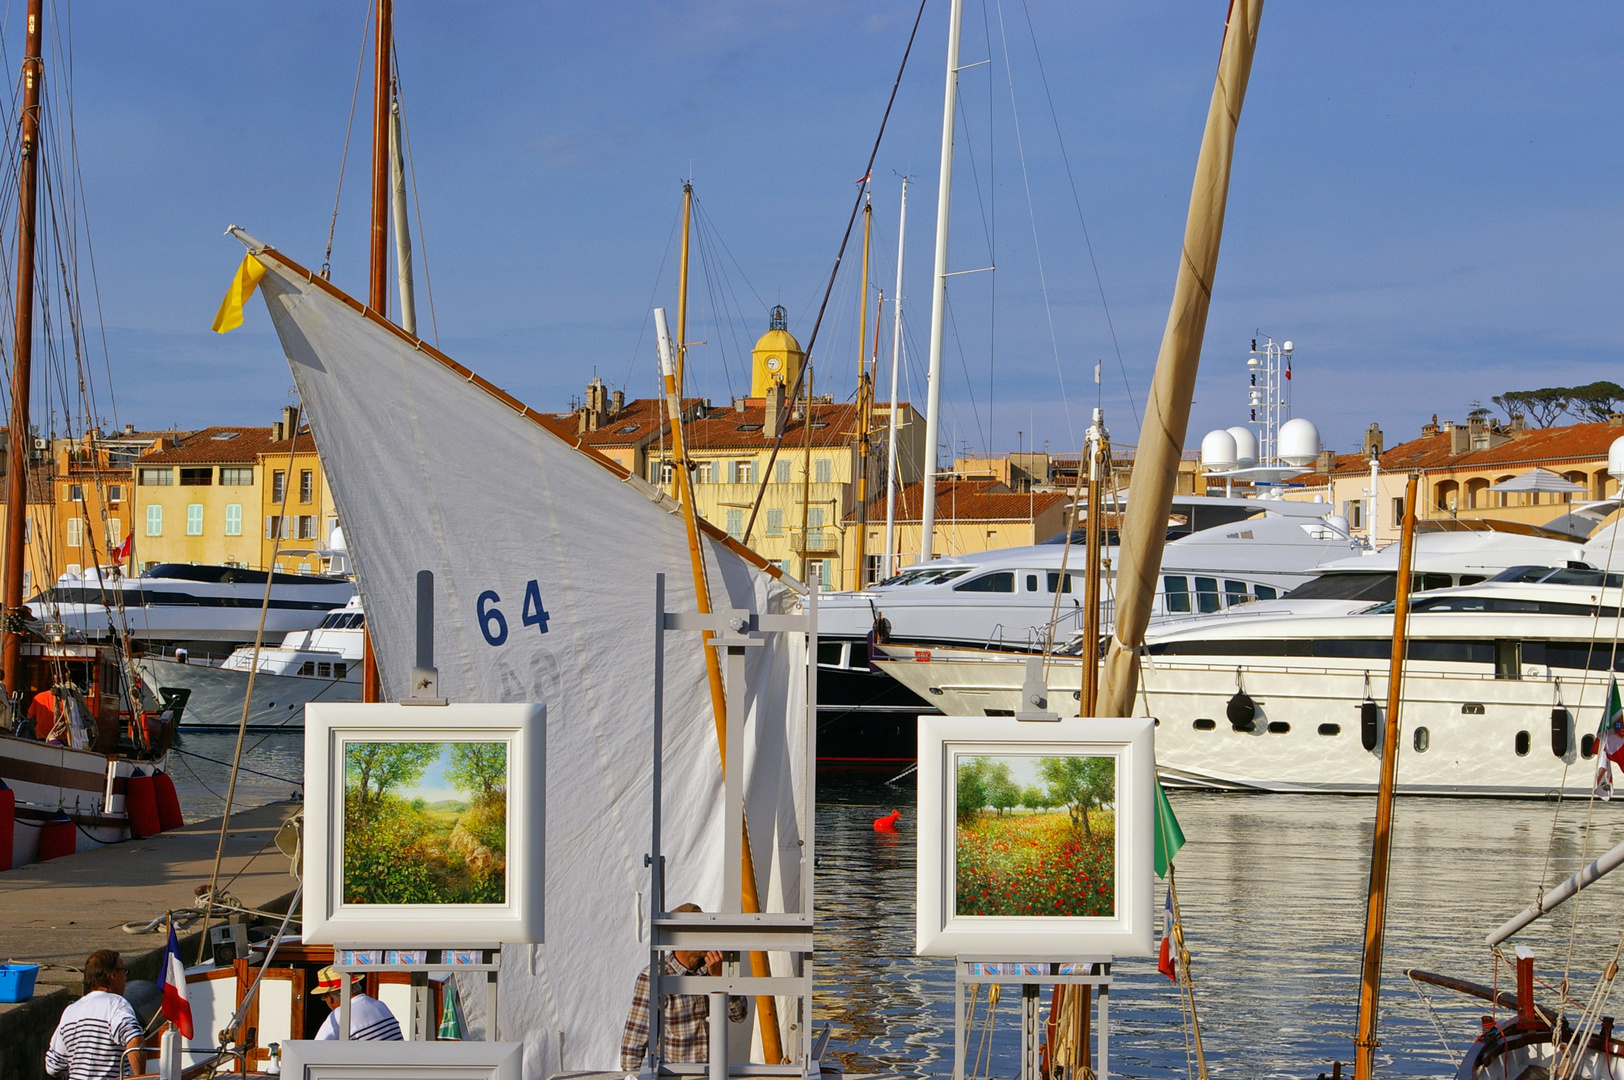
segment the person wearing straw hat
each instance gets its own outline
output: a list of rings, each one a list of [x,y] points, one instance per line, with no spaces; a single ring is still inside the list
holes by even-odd
[[[350,1001],[350,1028],[349,1039],[353,1041],[401,1041],[403,1037],[397,1019],[385,1004],[363,992],[357,993],[352,990]],[[324,1022],[316,1036],[316,1040],[337,1040],[343,982],[344,976],[329,965],[319,971],[313,993],[324,1000],[332,1011]],[[361,975],[351,975],[352,980],[361,979]]]

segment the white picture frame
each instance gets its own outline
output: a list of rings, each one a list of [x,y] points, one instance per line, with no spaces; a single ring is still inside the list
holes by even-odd
[[[440,1041],[412,1042],[300,1040],[281,1043],[281,1075],[289,1080],[476,1080],[522,1080],[523,1042]]]
[[[305,711],[305,795],[303,941],[351,948],[431,949],[503,944],[530,944],[543,942],[545,822],[545,706],[540,704],[463,704],[429,705],[334,703],[312,702]],[[351,903],[344,900],[346,746],[377,743],[430,744],[502,743],[505,747],[505,882],[500,903]]]
[[[960,717],[920,716],[918,728],[918,816],[916,952],[920,955],[1048,959],[1147,956],[1154,952],[1153,887],[1154,847],[1154,720],[1147,718],[1069,718],[1056,721],[1024,721],[1009,717]],[[1114,760],[1114,902],[1109,915],[1071,916],[1067,915],[957,914],[958,762],[974,758],[1108,757]]]

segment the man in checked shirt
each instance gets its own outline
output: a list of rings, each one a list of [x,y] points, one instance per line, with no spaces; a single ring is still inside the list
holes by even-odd
[[[706,1063],[709,1056],[709,1003],[706,995],[665,995],[662,1013],[661,1060],[668,1063]],[[649,1032],[649,980],[646,968],[638,974],[621,1044],[620,1066],[627,1074],[635,1074],[641,1069],[647,1056]],[[667,975],[721,975],[723,955],[715,950],[702,954],[694,951],[677,950],[666,956],[664,970]],[[728,996],[729,1021],[742,1021],[748,1012],[744,997]],[[686,903],[675,908],[674,912],[700,912],[698,904]]]

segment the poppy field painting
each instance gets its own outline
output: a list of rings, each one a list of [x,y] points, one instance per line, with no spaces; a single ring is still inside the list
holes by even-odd
[[[506,895],[508,762],[505,742],[434,742],[351,742],[344,747],[343,899],[348,904],[502,904]]]
[[[1113,917],[1116,913],[1116,760],[1112,756],[958,755],[953,768],[956,809],[954,913],[959,916]]]

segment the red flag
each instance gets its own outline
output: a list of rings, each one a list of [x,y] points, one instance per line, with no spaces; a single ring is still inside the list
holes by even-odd
[[[1174,920],[1171,896],[1170,892],[1166,895],[1164,922],[1164,929],[1159,952],[1158,971],[1176,982],[1177,978],[1172,949],[1172,931]]]
[[[124,539],[111,553],[115,561],[122,562],[129,557],[133,542],[133,529]]]
[[[1290,361],[1288,357],[1285,372],[1285,380],[1290,381],[1292,377]]]

